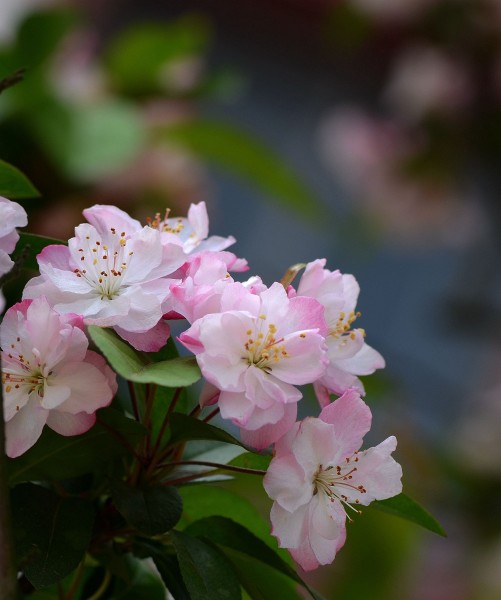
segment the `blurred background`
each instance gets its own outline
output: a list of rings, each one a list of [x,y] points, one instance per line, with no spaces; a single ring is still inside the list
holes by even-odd
[[[237,237],[235,249],[269,285],[291,265],[325,256],[329,268],[355,274],[361,286],[360,308],[367,339],[387,360],[385,372],[366,379],[367,399],[375,415],[372,444],[393,433],[399,440],[397,459],[404,465],[404,491],[429,508],[449,532],[446,540],[371,509],[349,526],[348,543],[332,565],[308,576],[327,599],[494,600],[501,598],[501,276],[501,4],[496,0],[185,0],[160,2],[153,0],[0,0],[0,78],[26,67],[25,81],[0,96],[0,156],[25,172],[43,196],[25,203],[31,232],[67,239],[81,219],[82,209],[95,203],[113,203],[141,220],[171,207],[173,214],[184,215],[191,202],[207,201],[211,233]],[[317,411],[312,400],[302,403],[305,412]]]

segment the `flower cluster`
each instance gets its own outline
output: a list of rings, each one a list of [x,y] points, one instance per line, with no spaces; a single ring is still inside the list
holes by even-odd
[[[9,255],[14,249],[19,238],[19,235],[16,230],[17,227],[23,227],[27,225],[27,216],[25,210],[17,203],[0,196],[0,277],[2,277],[10,271],[14,264]],[[5,301],[0,291],[0,311],[4,311]]]
[[[382,356],[365,342],[365,330],[356,327],[359,286],[353,276],[326,269],[325,259],[308,263],[295,288],[289,281],[266,286],[258,276],[237,282],[230,273],[247,271],[247,262],[226,249],[236,240],[209,235],[207,211],[204,202],[191,206],[186,219],[157,215],[144,226],[117,207],[98,205],[83,211],[87,222],[78,226],[67,245],[49,245],[37,256],[41,274],[27,283],[22,301],[8,310],[1,327],[7,454],[15,458],[35,444],[45,424],[62,435],[75,435],[87,431],[94,423],[96,410],[109,404],[116,391],[116,377],[102,357],[88,349],[85,325],[111,328],[137,350],[148,352],[160,351],[170,336],[169,319],[183,319],[189,324],[177,340],[194,355],[206,382],[201,397],[201,406],[216,404],[221,417],[239,427],[243,442],[259,451],[273,445],[274,456],[264,481],[266,491],[274,501],[271,517],[274,533],[305,570],[331,562],[345,539],[345,507],[391,497],[401,491],[401,468],[390,456],[397,444],[393,436],[375,448],[359,453],[363,435],[370,429],[371,414],[361,397],[365,390],[359,378],[385,366]],[[303,395],[299,387],[312,383],[322,409],[319,417],[297,421],[297,406]]]

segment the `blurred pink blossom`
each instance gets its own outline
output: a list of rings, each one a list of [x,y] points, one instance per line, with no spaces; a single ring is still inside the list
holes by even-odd
[[[416,158],[426,152],[426,133],[410,131],[402,123],[395,120],[372,117],[361,110],[347,107],[338,109],[324,121],[320,133],[320,150],[327,165],[350,193],[352,201],[367,215],[373,228],[386,236],[387,240],[397,244],[421,246],[440,243],[455,245],[468,244],[482,233],[485,225],[483,215],[474,195],[463,185],[454,184],[447,173],[431,178],[427,175],[409,171],[407,166]]]
[[[348,0],[349,3],[360,11],[368,16],[383,22],[407,22],[419,17],[431,7],[443,1],[444,0]]]
[[[474,91],[472,82],[466,67],[455,57],[450,56],[438,48],[423,45],[408,47],[397,58],[385,90],[383,96],[386,102],[400,115],[410,121],[418,121],[430,113],[438,113],[443,117],[447,117],[467,107],[471,101]]]

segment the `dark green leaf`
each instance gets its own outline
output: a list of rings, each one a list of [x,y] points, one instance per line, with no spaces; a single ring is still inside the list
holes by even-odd
[[[172,487],[131,487],[119,480],[114,480],[112,484],[112,497],[117,508],[128,523],[146,535],[155,535],[164,533],[171,530],[178,522],[182,513],[182,500],[176,488]]]
[[[183,514],[181,523],[186,526],[205,517],[220,516],[227,517],[251,529],[255,535],[272,547],[276,549],[277,545],[275,539],[270,536],[270,526],[268,521],[264,519],[251,501],[227,489],[207,485],[203,488],[203,493],[195,486],[182,486],[179,491],[183,499]]]
[[[377,509],[413,522],[443,537],[447,536],[444,530],[435,518],[416,502],[404,494],[400,494],[391,498],[385,500],[372,502],[370,506]]]
[[[238,578],[244,588],[252,600],[275,600],[279,599],[296,600],[304,600],[304,596],[299,594],[297,590],[297,584],[280,572],[253,558],[246,554],[228,548],[224,548],[224,553],[232,563],[237,573]]]
[[[82,435],[67,437],[61,436],[46,427],[41,437],[33,447],[20,457],[7,460],[10,484],[14,485],[22,481],[35,480],[39,481],[68,478],[101,469],[119,456],[126,454],[130,451],[124,443],[133,446],[144,437],[146,432],[143,426],[114,409],[108,408],[97,412],[98,421],[92,429]]]
[[[19,261],[20,266],[31,270],[38,271],[39,269],[38,263],[36,257],[46,246],[53,245],[66,245],[66,242],[52,238],[23,232],[20,232],[20,239],[16,247],[13,258],[16,262]]]
[[[78,498],[63,498],[43,487],[28,483],[13,488],[11,498],[16,554],[20,562],[19,567],[35,588],[41,588],[56,582],[75,569],[83,557],[90,541],[94,520],[94,510],[91,504]]]
[[[247,448],[244,444],[225,431],[209,424],[192,417],[178,413],[171,415],[170,427],[171,425],[171,437],[169,443],[170,445],[185,441],[194,440],[211,440],[233,444]]]
[[[293,569],[286,563],[268,546],[245,527],[231,519],[219,516],[214,516],[197,520],[184,530],[191,535],[199,537],[206,537],[212,542],[238,551],[248,555],[258,560],[283,573],[297,582],[302,583],[301,579]]]
[[[138,560],[128,554],[123,556],[124,568],[128,569],[126,578],[115,579],[111,595],[109,600],[136,600],[140,599],[155,600],[165,600],[165,589],[160,579],[154,574],[149,566]]]
[[[172,531],[171,536],[177,555],[182,576],[192,600],[241,600],[241,593],[239,581],[232,565],[225,555],[211,545],[205,543],[182,532]]]
[[[27,198],[31,198],[40,196],[39,192],[31,183],[25,175],[15,167],[4,161],[0,160],[0,196],[3,196],[13,200]]]
[[[29,80],[34,68],[48,60],[64,37],[76,23],[76,16],[74,11],[64,8],[57,8],[53,10],[46,10],[29,15],[22,24],[18,32],[15,56],[20,65],[27,67],[29,75],[25,79]]]
[[[152,558],[157,569],[160,574],[165,585],[175,600],[191,600],[189,593],[184,583],[179,566],[177,556],[170,551],[162,544],[153,540],[137,539],[133,549],[136,555],[143,558],[148,557]]]
[[[95,326],[89,326],[88,331],[91,338],[107,359],[116,372],[127,380],[139,383],[152,383],[168,387],[181,387],[190,385],[198,380],[202,376],[194,358],[176,358],[169,360],[145,365],[146,356],[137,352],[110,329],[106,329]]]
[[[286,208],[295,210],[312,221],[320,221],[325,210],[292,169],[274,152],[264,143],[250,134],[226,123],[198,120],[174,125],[164,129],[162,133],[164,139],[170,144],[176,144],[207,160],[211,161],[235,174],[243,177],[279,201]]]

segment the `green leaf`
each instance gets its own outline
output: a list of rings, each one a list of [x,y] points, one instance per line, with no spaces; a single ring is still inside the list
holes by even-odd
[[[180,524],[181,528],[201,519],[214,516],[221,516],[229,518],[252,530],[254,534],[273,548],[278,548],[275,539],[270,537],[270,523],[264,519],[253,504],[247,499],[227,489],[206,485],[201,493],[197,486],[183,486],[179,490],[183,500],[183,515]]]
[[[272,457],[271,455],[267,455],[259,454],[252,452],[247,452],[242,454],[231,460],[228,464],[235,466],[266,471],[271,461]]]
[[[128,344],[119,337],[113,330],[100,327],[91,324],[88,328],[88,332],[92,340],[101,351],[116,372],[126,379],[129,379],[128,374],[136,372],[140,372],[145,365],[145,362],[141,355],[137,352]]]
[[[169,23],[145,23],[125,31],[112,42],[107,53],[106,62],[111,80],[122,92],[135,95],[145,95],[158,93],[169,89],[169,66],[180,59],[195,57],[204,51],[208,42],[208,28],[206,20],[195,16],[186,16]]]
[[[165,589],[161,581],[156,574],[152,572],[150,566],[135,558],[130,554],[126,554],[121,557],[122,566],[121,573],[126,577],[115,578],[110,598],[110,600],[135,600],[142,598],[149,600],[165,600]]]
[[[403,493],[391,498],[379,501],[372,502],[369,506],[390,514],[397,516],[417,524],[432,532],[444,537],[448,536],[442,527],[434,517],[415,501]]]
[[[171,431],[171,437],[169,443],[171,445],[186,441],[195,440],[210,440],[233,444],[247,448],[244,444],[235,438],[230,434],[219,428],[189,416],[178,413],[174,413],[171,417],[170,423]]]
[[[23,22],[18,32],[17,41],[15,51],[15,56],[19,64],[28,67],[28,80],[33,70],[50,58],[64,38],[76,24],[76,13],[70,9],[64,8],[58,8],[51,10],[44,10],[30,14]]]
[[[241,600],[240,584],[231,562],[218,549],[186,534],[178,531],[172,531],[171,536],[177,555],[182,576],[192,600]]]
[[[88,331],[91,338],[107,359],[116,372],[127,380],[139,383],[152,383],[168,387],[181,387],[188,386],[200,379],[201,374],[194,358],[176,358],[151,364],[145,364],[146,356],[138,353],[115,333],[112,330],[89,325]]]
[[[143,426],[114,409],[108,408],[97,412],[98,421],[94,427],[82,435],[67,437],[58,435],[47,427],[37,443],[23,455],[15,459],[7,459],[7,466],[11,485],[30,480],[44,481],[70,478],[101,469],[112,461],[130,451],[122,442],[134,446],[143,438],[146,432]]]
[[[186,528],[185,532],[197,537],[207,537],[211,542],[228,547],[248,555],[260,561],[281,572],[294,580],[298,583],[302,583],[301,579],[293,569],[285,562],[268,546],[245,527],[231,519],[219,516],[214,516],[197,520]]]
[[[238,128],[222,122],[197,120],[173,125],[163,129],[160,137],[170,144],[176,144],[217,165],[239,176],[243,177],[262,190],[278,200],[286,208],[293,209],[310,220],[321,222],[325,213],[325,209],[307,188],[303,182],[289,166],[273,151],[264,143],[250,134]]]
[[[0,196],[3,196],[13,200],[27,198],[31,198],[40,196],[40,194],[37,190],[24,174],[15,167],[4,161],[0,160]]]
[[[155,363],[143,367],[140,372],[129,375],[127,378],[136,382],[151,383],[167,387],[186,387],[193,384],[201,378],[201,373],[196,361],[196,359],[190,357],[186,358],[183,357]]]
[[[304,596],[299,594],[297,590],[297,584],[280,572],[255,559],[246,554],[225,547],[224,553],[232,563],[237,573],[238,578],[248,595],[253,600],[275,600],[285,598],[288,600],[304,600]]]
[[[182,513],[182,499],[175,487],[131,487],[119,480],[114,480],[111,485],[113,499],[117,508],[128,523],[146,535],[153,535],[162,534],[172,529],[178,522]]]
[[[12,517],[16,554],[20,562],[19,567],[35,588],[45,587],[59,580],[76,568],[83,557],[90,541],[94,520],[94,509],[90,503],[78,498],[62,498],[50,490],[34,484],[28,483],[15,487],[11,495]]]
[[[39,266],[36,257],[46,246],[53,245],[66,245],[66,242],[56,239],[38,235],[23,232],[19,232],[20,238],[13,255],[13,259],[17,263],[18,261],[21,267],[35,271],[39,271]]]
[[[162,544],[154,540],[148,540],[140,538],[135,540],[134,550],[137,556],[152,558],[157,569],[160,574],[165,585],[175,600],[191,600],[189,593],[184,583],[176,554],[172,554],[172,549],[168,549]]]
[[[51,158],[55,166],[63,171],[68,178],[79,183],[92,183],[105,176],[125,168],[138,156],[143,147],[146,135],[142,121],[135,107],[121,100],[110,100],[98,104],[74,106],[59,104],[54,101],[47,101],[37,113],[31,115],[33,130],[40,144]]]

